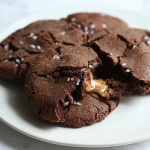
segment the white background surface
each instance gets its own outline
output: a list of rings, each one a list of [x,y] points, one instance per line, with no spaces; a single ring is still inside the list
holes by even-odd
[[[76,1],[67,0],[61,1],[63,0],[0,0],[0,21],[1,19],[0,28],[0,32],[8,26],[15,22],[16,21],[22,18],[41,11],[53,8],[54,6],[59,11],[61,7],[72,6],[77,7],[78,5],[95,7],[93,6],[95,5],[108,6],[120,8],[124,9],[128,9],[138,11],[145,12],[150,14],[150,0],[97,0],[74,0]],[[55,150],[61,149],[64,150],[80,150],[84,148],[75,148],[58,146],[38,141],[21,134],[16,131],[15,131],[6,125],[4,123],[0,122],[0,150],[50,150],[48,149]],[[125,146],[106,148],[99,148],[99,150],[149,150],[150,148],[150,140],[147,141]]]

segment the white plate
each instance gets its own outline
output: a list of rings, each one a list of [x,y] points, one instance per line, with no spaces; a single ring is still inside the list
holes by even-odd
[[[77,129],[65,127],[54,124],[52,124],[42,120],[32,113],[27,103],[27,98],[25,94],[23,86],[19,85],[14,82],[12,82],[0,79],[0,119],[8,125],[22,133],[34,138],[47,142],[52,143],[63,145],[73,146],[90,147],[99,147],[110,146],[123,145],[137,142],[145,140],[150,138],[150,95],[143,96],[139,95],[134,95],[124,98],[122,102],[117,109],[110,114],[104,121],[96,123],[93,125]],[[41,19],[57,19],[62,17],[66,17],[69,13],[85,11],[88,12],[103,12],[123,19],[128,22],[130,26],[135,27],[150,29],[150,16],[144,14],[122,10],[107,8],[96,7],[92,8],[88,7],[81,7],[75,8],[56,8],[46,12],[42,13],[23,19],[12,25],[0,34],[0,41],[16,30],[34,21]]]

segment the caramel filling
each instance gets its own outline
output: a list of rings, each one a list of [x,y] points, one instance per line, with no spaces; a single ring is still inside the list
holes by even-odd
[[[43,32],[42,32],[38,34],[38,37],[44,37],[45,33]]]
[[[86,92],[93,92],[98,93],[102,96],[106,98],[109,98],[112,92],[110,88],[107,86],[105,81],[101,79],[93,79],[93,76],[91,72],[90,75],[90,79],[86,80],[84,83],[85,88]]]

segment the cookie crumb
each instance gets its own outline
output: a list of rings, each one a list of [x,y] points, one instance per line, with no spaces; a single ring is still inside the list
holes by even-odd
[[[79,85],[81,80],[79,79],[78,78],[76,85]]]
[[[105,28],[107,27],[106,24],[102,24],[102,27]]]
[[[59,59],[61,58],[57,55],[55,55],[54,54],[53,59]]]
[[[22,44],[25,42],[21,41],[18,43]]]
[[[30,45],[31,48],[35,49],[37,47],[34,45]]]
[[[64,31],[60,32],[60,35],[65,35],[66,33],[67,32]]]
[[[131,70],[129,69],[127,69],[126,72],[131,72]]]
[[[122,66],[126,66],[127,64],[128,63],[123,63]]]
[[[73,22],[76,21],[76,18],[71,18],[72,23]]]

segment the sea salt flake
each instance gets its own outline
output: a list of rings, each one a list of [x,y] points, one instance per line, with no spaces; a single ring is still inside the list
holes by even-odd
[[[93,66],[91,65],[89,65],[89,68],[93,68]]]
[[[55,56],[54,54],[53,59],[60,59],[60,56],[56,55]]]
[[[4,47],[7,51],[9,49],[9,45],[5,45]]]
[[[69,105],[69,102],[65,102],[65,106]]]
[[[28,36],[32,37],[36,34],[32,33],[29,33],[31,34]]]
[[[132,50],[136,48],[138,46],[134,45],[133,44]]]
[[[79,102],[76,102],[76,104],[80,106],[81,105],[83,105]]]
[[[67,78],[68,83],[70,80],[70,78]]]
[[[34,45],[30,45],[31,48],[35,49],[37,47]]]
[[[91,30],[91,34],[94,34],[95,33],[94,30]]]
[[[105,92],[105,91],[107,87],[106,85],[101,91],[101,92]]]
[[[81,28],[81,24],[76,25],[80,28]]]
[[[51,75],[46,75],[47,78],[51,77]]]
[[[83,68],[82,70],[81,68],[81,71],[85,71],[86,69],[87,68]]]
[[[105,28],[107,27],[106,24],[102,24],[102,27]]]
[[[88,27],[86,25],[84,28],[84,31],[87,31],[88,29]]]
[[[79,79],[78,78],[76,85],[79,85],[81,80]]]
[[[21,58],[22,63],[24,60],[24,58]]]
[[[36,34],[34,37],[33,35],[33,39],[37,39],[37,38]]]
[[[122,66],[126,66],[127,64],[128,63],[123,63]]]
[[[94,65],[92,66],[95,66],[99,63],[96,62],[92,64]]]
[[[150,38],[150,37],[146,35],[145,37],[144,35],[144,39],[147,40]]]
[[[95,24],[91,24],[90,27],[91,29],[95,28]]]
[[[18,43],[22,44],[25,42],[21,41]]]
[[[64,31],[60,32],[60,35],[65,35],[66,33],[67,32]]]
[[[112,55],[112,53],[109,54]]]
[[[129,69],[127,69],[126,72],[131,72],[131,70]]]
[[[18,67],[18,64],[15,64],[16,67]]]
[[[22,62],[18,59],[14,60],[18,63],[20,63]]]
[[[73,22],[76,21],[76,18],[71,18],[72,23]]]
[[[8,62],[8,59],[6,59],[2,62]]]
[[[62,43],[56,42],[54,43],[57,45],[61,44]]]
[[[41,48],[38,44],[37,49],[41,49]]]
[[[150,41],[147,41],[147,44],[150,44]]]
[[[74,101],[74,104],[77,104],[77,101]]]
[[[85,31],[85,34],[88,35],[88,31]]]
[[[12,57],[12,55],[9,55],[9,59],[13,58]]]
[[[75,80],[73,79],[75,78],[71,78],[71,81]]]

